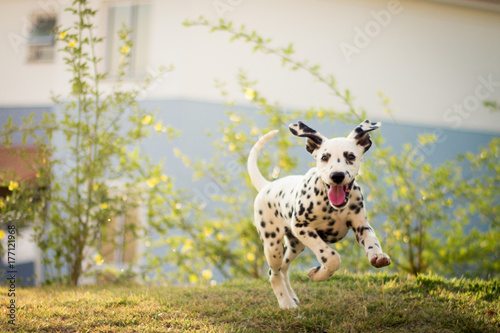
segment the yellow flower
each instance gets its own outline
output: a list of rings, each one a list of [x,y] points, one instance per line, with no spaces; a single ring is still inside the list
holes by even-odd
[[[209,270],[203,270],[201,273],[203,279],[209,280],[210,279],[213,277],[213,273]]]
[[[143,125],[147,125],[151,124],[152,120],[153,120],[151,116],[149,115],[147,115],[143,117],[141,121]]]
[[[10,181],[9,185],[8,187],[9,191],[13,191],[19,188],[19,186],[18,182],[14,181]]]
[[[196,283],[198,281],[198,277],[194,274],[190,274],[188,278],[188,281],[191,283]]]
[[[68,47],[73,48],[75,48],[76,44],[76,40],[74,38],[72,41],[68,43]]]
[[[181,254],[182,252],[183,254],[189,251],[193,248],[193,245],[191,241],[187,240],[184,244],[184,245],[181,250]]]
[[[156,123],[154,127],[157,132],[163,131],[164,130],[164,126],[163,128],[161,121],[157,122],[159,123]]]
[[[4,201],[5,200],[0,199],[0,209],[4,208],[6,205]]]
[[[103,210],[107,209],[108,208],[108,204],[106,203],[101,203],[100,205],[100,209]]]
[[[157,185],[159,182],[159,178],[155,177],[151,178],[147,180],[147,184],[149,187],[153,187]]]
[[[208,237],[211,235],[212,235],[213,231],[213,229],[208,227],[204,227],[204,234],[207,238]]]
[[[255,259],[255,255],[252,253],[248,253],[247,256],[247,260],[251,262],[253,262]]]
[[[99,254],[97,254],[94,258],[94,263],[95,261],[96,265],[100,266],[101,265],[105,262],[104,261],[103,257]]]
[[[319,110],[318,113],[318,117],[323,117],[325,113],[324,110]]]
[[[59,34],[59,39],[62,40],[66,37],[67,33],[68,32],[64,31]]]
[[[224,240],[224,235],[222,233],[218,233],[216,236],[216,238],[219,242],[220,241]]]
[[[259,129],[255,127],[254,126],[251,130],[251,135],[257,135],[259,133]]]
[[[126,46],[121,47],[120,52],[123,54],[125,54],[129,52],[130,51],[130,47],[126,45]]]
[[[165,175],[163,173],[160,177],[161,180],[163,181],[167,181],[168,179],[169,178]]]
[[[241,118],[233,114],[230,115],[230,120],[234,122],[241,122]]]
[[[254,99],[256,94],[254,90],[250,88],[245,88],[244,95],[245,93],[245,97],[249,100],[253,100]]]
[[[5,235],[5,232],[2,230],[0,230],[0,239],[3,239]]]

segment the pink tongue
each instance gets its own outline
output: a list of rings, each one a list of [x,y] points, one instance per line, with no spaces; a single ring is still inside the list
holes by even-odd
[[[331,186],[328,195],[330,201],[335,205],[341,205],[345,200],[345,193],[343,187],[344,186]]]

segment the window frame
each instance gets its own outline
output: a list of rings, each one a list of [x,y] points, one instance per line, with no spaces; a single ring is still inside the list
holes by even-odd
[[[120,52],[118,50],[120,46],[117,42],[119,41],[118,37],[118,32],[122,27],[117,27],[115,23],[116,15],[113,16],[112,11],[120,7],[129,7],[130,11],[128,20],[131,25],[126,27],[132,31],[130,37],[133,44],[130,55],[129,64],[125,76],[126,79],[138,79],[143,77],[147,74],[148,62],[142,67],[138,67],[137,60],[139,52],[145,52],[141,56],[147,59],[149,51],[150,19],[152,11],[152,3],[149,1],[111,1],[107,3],[106,12],[106,22],[105,29],[107,38],[105,40],[105,51],[104,64],[105,70],[108,74],[108,79],[113,79],[117,78],[118,74],[116,70],[119,59]],[[148,6],[147,11],[148,18],[144,21],[148,24],[141,27],[142,36],[149,39],[146,42],[146,47],[141,48],[138,52],[137,44],[138,36],[137,28],[141,22],[138,21],[140,6]]]
[[[33,26],[27,39],[27,62],[32,64],[47,63],[54,63],[56,58],[56,31],[58,18],[56,14],[50,14],[45,13],[41,14],[33,14],[32,17]],[[53,21],[51,33],[47,33],[49,30],[42,26],[48,21]],[[42,31],[43,35],[37,35],[39,28]],[[44,57],[43,54],[48,54],[49,56]],[[37,56],[38,54],[42,54],[42,56]]]

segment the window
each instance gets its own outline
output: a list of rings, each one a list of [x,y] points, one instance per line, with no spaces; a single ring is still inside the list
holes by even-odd
[[[55,40],[56,18],[52,16],[39,16],[35,18],[35,23],[28,39],[28,61],[33,62],[51,62],[54,60],[55,52]]]
[[[133,46],[131,51],[130,64],[126,74],[130,77],[142,76],[146,74],[147,60],[147,53],[149,42],[149,24],[151,5],[147,3],[141,3],[137,4],[130,4],[110,5],[108,12],[107,50],[106,63],[107,70],[112,76],[117,74],[121,56],[120,47],[121,47],[118,32],[125,26],[132,31],[130,38],[133,42]]]

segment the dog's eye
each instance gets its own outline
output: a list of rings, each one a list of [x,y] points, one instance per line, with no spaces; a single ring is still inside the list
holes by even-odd
[[[350,153],[347,157],[347,158],[349,161],[353,161],[357,158],[356,157],[354,154]]]
[[[328,162],[329,158],[327,155],[323,155],[321,158],[321,161],[324,162]]]

